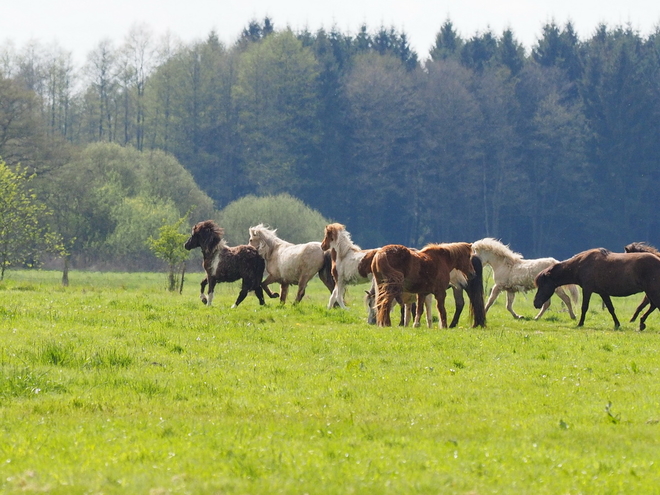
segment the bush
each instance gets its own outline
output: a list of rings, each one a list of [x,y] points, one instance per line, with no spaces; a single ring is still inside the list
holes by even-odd
[[[277,235],[281,238],[294,244],[322,240],[325,226],[330,222],[317,211],[310,208],[298,199],[286,194],[281,194],[274,196],[257,197],[252,195],[246,196],[229,204],[219,213],[218,222],[225,230],[227,242],[231,245],[246,244],[249,239],[248,228],[261,223],[271,228],[277,228]]]

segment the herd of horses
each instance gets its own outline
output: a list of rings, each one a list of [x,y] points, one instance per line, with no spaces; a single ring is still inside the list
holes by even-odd
[[[285,304],[290,284],[298,287],[295,302],[299,303],[304,296],[308,282],[317,274],[330,292],[328,308],[346,308],[345,295],[347,286],[371,282],[371,287],[367,292],[368,322],[391,327],[390,313],[395,302],[401,306],[400,324],[408,325],[414,312],[414,326],[419,326],[425,310],[427,326],[432,327],[432,299],[436,300],[440,328],[456,327],[465,304],[463,292],[468,295],[473,327],[486,326],[486,314],[501,292],[507,292],[506,308],[514,318],[523,318],[512,309],[516,293],[535,290],[534,305],[539,311],[534,319],[539,319],[549,307],[551,296],[555,294],[564,302],[571,318],[576,318],[572,305],[578,301],[578,286],[582,288],[581,315],[577,326],[583,326],[592,293],[600,295],[617,329],[620,325],[610,298],[645,292],[645,296],[632,317],[631,322],[648,306],[639,323],[639,330],[645,330],[647,317],[660,305],[660,252],[644,242],[626,245],[624,253],[615,253],[602,248],[587,250],[561,262],[553,258],[527,259],[497,239],[485,238],[472,243],[462,242],[430,244],[419,250],[396,244],[365,250],[354,244],[344,225],[337,223],[326,225],[323,241],[294,244],[279,238],[276,231],[261,224],[249,228],[249,244],[229,248],[223,238],[224,230],[210,219],[194,225],[185,249],[201,248],[206,276],[201,283],[201,301],[210,307],[216,283],[241,280],[241,289],[233,307],[238,306],[252,290],[261,305],[265,304],[264,294]],[[487,301],[484,301],[483,268],[486,264],[492,268],[494,284]],[[448,288],[452,288],[456,307],[452,321],[448,326],[445,301]],[[280,293],[271,292],[269,285],[280,284]]]

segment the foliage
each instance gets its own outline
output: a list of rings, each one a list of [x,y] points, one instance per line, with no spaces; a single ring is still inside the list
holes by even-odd
[[[45,253],[61,254],[63,250],[59,237],[48,229],[45,219],[49,212],[45,205],[39,203],[36,196],[28,186],[34,175],[28,175],[26,170],[17,165],[14,172],[4,162],[0,160],[0,280],[4,279],[5,271],[11,266],[33,266],[39,264],[41,255]]]
[[[658,89],[660,29],[645,37],[628,26],[603,26],[581,38],[571,23],[543,25],[535,46],[523,47],[511,29],[459,35],[449,18],[442,23],[428,59],[421,61],[408,44],[408,34],[384,25],[374,30],[363,24],[354,35],[333,28],[328,31],[277,29],[271,18],[250,22],[234,45],[224,45],[213,31],[202,41],[181,44],[170,37],[157,45],[147,29],[133,28],[121,42],[101,41],[80,73],[73,70],[70,56],[55,48],[32,45],[22,52],[3,47],[0,89],[0,152],[10,165],[19,162],[38,173],[38,181],[76,181],[76,166],[82,179],[71,187],[82,198],[70,209],[62,197],[52,204],[63,205],[62,214],[53,224],[62,225],[67,244],[79,258],[103,242],[115,225],[85,219],[108,219],[114,192],[133,197],[139,194],[173,200],[181,216],[194,203],[198,219],[213,217],[213,204],[226,205],[249,194],[289,194],[348,226],[359,245],[374,246],[395,242],[417,247],[429,242],[477,239],[486,236],[502,238],[529,257],[553,256],[561,259],[598,244],[616,251],[633,238],[653,243],[660,226],[656,213],[660,200],[652,191],[659,174],[660,93]],[[74,145],[82,147],[99,142],[105,151],[123,159],[115,162],[99,148],[92,153],[109,167],[98,176],[111,187],[82,191],[83,180],[96,185],[92,170],[83,164],[93,151],[83,148],[84,159],[65,160]],[[98,213],[86,215],[95,195],[100,195]],[[145,151],[139,161],[133,155],[136,149]],[[87,225],[103,230],[92,235]]]
[[[248,231],[249,227],[262,223],[271,228],[276,228],[278,237],[295,244],[322,239],[325,226],[330,222],[317,211],[310,208],[301,201],[287,194],[281,194],[276,196],[257,197],[250,195],[233,202],[218,213],[218,222],[225,230],[227,242],[231,245],[246,244],[248,240]]]
[[[471,329],[465,314],[460,328],[449,330],[367,326],[359,286],[350,291],[347,311],[325,309],[329,291],[316,279],[300,305],[259,304],[253,297],[231,310],[238,284],[219,284],[212,309],[200,304],[195,286],[184,289],[183,297],[164,291],[161,274],[74,272],[70,288],[59,288],[57,272],[12,271],[0,286],[2,442],[1,492],[9,494],[31,492],[66,493],[393,493],[654,493],[660,473],[657,461],[659,366],[657,343],[660,317],[651,315],[647,332],[636,332],[633,324],[623,324],[623,331],[612,331],[609,313],[593,303],[586,328],[577,328],[555,301],[544,319],[534,322],[530,296],[515,303],[528,319],[513,320],[500,300],[488,313],[488,329]],[[640,296],[615,300],[618,313],[631,314]]]
[[[158,258],[164,260],[168,265],[169,271],[168,278],[169,282],[168,291],[174,291],[178,287],[181,293],[183,289],[183,282],[185,271],[185,264],[190,256],[190,252],[183,247],[187,237],[187,235],[180,232],[189,215],[185,215],[175,222],[170,224],[166,223],[159,228],[159,234],[157,238],[149,237],[147,242],[150,249]]]

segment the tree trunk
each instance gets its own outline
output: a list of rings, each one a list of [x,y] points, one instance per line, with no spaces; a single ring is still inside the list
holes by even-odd
[[[69,256],[64,256],[64,265],[62,275],[62,286],[67,287],[69,286]]]

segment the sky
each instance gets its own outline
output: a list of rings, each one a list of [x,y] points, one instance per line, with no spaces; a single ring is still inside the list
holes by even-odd
[[[313,32],[321,28],[328,30],[335,26],[343,34],[356,34],[363,23],[372,33],[382,26],[406,33],[411,46],[424,61],[442,24],[449,19],[460,36],[466,38],[490,30],[497,36],[509,28],[529,52],[541,34],[543,25],[553,21],[562,27],[570,20],[581,39],[589,39],[599,24],[604,23],[610,27],[629,26],[645,37],[654,32],[660,21],[660,2],[654,0],[422,0],[104,0],[0,0],[0,47],[10,40],[19,51],[31,41],[37,41],[44,46],[57,46],[72,53],[75,63],[82,64],[89,53],[103,40],[109,39],[119,46],[132,27],[141,26],[151,31],[156,39],[168,32],[187,43],[205,39],[213,29],[226,44],[232,44],[251,20],[261,21],[266,16],[270,17],[277,31],[288,26],[295,31],[307,29]]]

